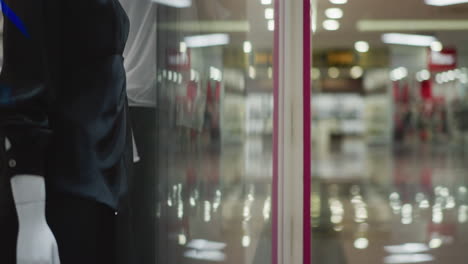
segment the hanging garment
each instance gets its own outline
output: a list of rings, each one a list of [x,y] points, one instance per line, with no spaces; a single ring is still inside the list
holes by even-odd
[[[148,0],[120,0],[130,19],[130,31],[128,40],[124,54],[125,58],[125,67],[127,71],[127,90],[130,106],[147,107],[156,107],[156,82],[157,78],[156,69],[156,42],[157,38],[156,19],[156,5],[154,1]]]

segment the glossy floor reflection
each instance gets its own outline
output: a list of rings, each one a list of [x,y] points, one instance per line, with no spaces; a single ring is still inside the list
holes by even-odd
[[[312,215],[313,237],[312,248],[314,264],[343,264],[378,263],[390,264],[407,263],[466,263],[468,255],[468,178],[468,155],[459,148],[449,145],[430,145],[396,146],[392,149],[384,146],[367,146],[361,139],[347,140],[334,146],[334,150],[324,153],[315,153],[312,165],[313,170],[312,189]]]
[[[271,139],[253,138],[247,139],[243,144],[220,145],[214,144],[193,145],[184,144],[182,148],[168,154],[167,158],[170,178],[161,186],[168,186],[166,196],[162,198],[157,211],[158,219],[168,219],[168,222],[160,223],[160,240],[167,242],[165,251],[160,254],[160,263],[198,264],[209,263],[242,264],[271,263],[271,240],[272,232],[271,225],[272,209],[271,200],[272,164]],[[160,194],[166,192],[162,190]]]

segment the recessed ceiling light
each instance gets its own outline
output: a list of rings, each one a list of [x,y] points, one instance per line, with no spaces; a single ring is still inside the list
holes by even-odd
[[[432,51],[439,52],[441,52],[443,49],[443,44],[439,41],[435,41],[433,42],[432,42],[430,46]]]
[[[394,254],[384,258],[383,263],[388,264],[401,264],[418,263],[422,263],[431,261],[435,260],[433,256],[429,254]]]
[[[268,30],[270,31],[274,31],[275,29],[275,21],[273,20],[268,20]]]
[[[432,36],[420,35],[406,34],[394,33],[387,33],[389,34],[384,34],[382,37],[382,41],[387,44],[391,44],[404,45],[414,46],[429,47],[434,42],[438,40],[434,37]]]
[[[408,69],[404,67],[400,67],[391,71],[390,76],[391,80],[396,81],[406,78],[408,75]]]
[[[179,49],[181,53],[185,53],[187,50],[187,44],[184,42],[180,42],[179,47]]]
[[[274,19],[274,9],[272,8],[266,8],[265,11],[265,18],[268,19]]]
[[[364,41],[357,41],[354,46],[357,51],[363,53],[365,53],[369,51],[370,47],[368,42]]]
[[[249,76],[251,79],[255,79],[256,77],[256,70],[253,66],[249,66]]]
[[[318,80],[320,78],[321,74],[320,70],[317,68],[312,68],[311,70],[311,74],[312,80]]]
[[[214,46],[225,45],[229,44],[230,40],[230,38],[228,34],[210,34],[206,35],[200,35],[184,37],[186,38],[184,40],[188,48],[189,47],[194,48],[201,47],[207,47]]]
[[[153,2],[173,7],[179,8],[183,8],[190,7],[192,4],[192,0],[152,0]]]
[[[364,72],[362,67],[358,66],[355,66],[351,68],[350,73],[351,77],[354,79],[358,79],[363,76],[363,74]]]
[[[468,30],[468,20],[464,19],[465,20],[460,19],[456,20],[454,19],[452,20],[362,20],[358,21],[357,26],[358,30],[363,32],[374,31],[439,31],[466,30]]]
[[[365,249],[367,248],[369,244],[369,240],[366,238],[359,238],[354,241],[354,247],[357,249]]]
[[[329,8],[325,10],[325,14],[328,18],[333,19],[339,19],[343,17],[343,10],[340,8]]]
[[[468,3],[468,0],[425,0],[425,3],[429,5],[438,6],[446,6],[459,4]]]
[[[244,41],[243,46],[244,53],[251,53],[252,51],[252,45],[250,41]]]
[[[340,23],[338,21],[334,20],[325,20],[323,23],[324,30],[325,29],[330,31],[334,31],[339,29],[340,27]]]
[[[328,73],[329,77],[334,79],[338,78],[340,74],[340,70],[339,69],[335,67],[332,67],[328,69]]]
[[[261,0],[261,4],[264,5],[268,5],[272,4],[272,0]]]
[[[333,4],[345,4],[349,1],[347,0],[331,0],[329,1]]]

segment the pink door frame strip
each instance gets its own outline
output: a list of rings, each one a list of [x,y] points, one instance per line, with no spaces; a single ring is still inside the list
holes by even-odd
[[[311,78],[310,74],[311,64],[311,5],[310,0],[303,0],[303,55],[303,108],[304,136],[303,141],[304,145],[303,156],[303,225],[303,264],[311,264],[311,215],[310,211],[311,183]],[[273,190],[273,214],[272,227],[273,231],[272,240],[272,264],[278,264],[278,195],[278,162],[279,155],[278,150],[279,138],[278,140],[279,110],[279,69],[280,44],[279,35],[279,29],[281,26],[279,17],[280,13],[280,1],[287,1],[285,0],[275,0],[275,21],[274,44],[274,125],[273,148],[273,182],[272,186]]]
[[[303,51],[304,55],[303,68],[303,97],[304,137],[304,154],[303,169],[304,185],[303,190],[304,194],[303,201],[303,243],[304,247],[303,260],[303,264],[311,264],[311,198],[311,120],[311,43],[311,0],[303,0]]]

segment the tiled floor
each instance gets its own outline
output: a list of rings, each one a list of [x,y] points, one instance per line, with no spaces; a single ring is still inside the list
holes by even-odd
[[[271,198],[272,166],[271,139],[251,138],[242,144],[228,145],[204,149],[199,146],[182,149],[176,153],[169,154],[168,174],[166,198],[162,199],[157,213],[161,222],[159,226],[161,236],[160,241],[166,241],[165,245],[157,245],[164,248],[158,256],[160,263],[197,264],[208,263],[242,264],[263,263],[271,263]],[[160,219],[169,219],[165,223]]]
[[[312,251],[314,264],[343,264],[380,263],[387,264],[410,263],[465,263],[468,256],[468,190],[468,154],[449,145],[379,146],[367,146],[361,139],[346,140],[329,152],[314,153],[312,164]],[[160,205],[160,219],[170,219],[160,225],[160,229],[168,231],[162,233],[169,241],[164,251],[165,263],[198,264],[204,263],[255,264],[271,263],[271,145],[267,139],[251,138],[242,145],[233,145],[205,150],[195,148],[172,154],[167,182],[167,196]]]
[[[392,150],[389,146],[369,147],[359,140],[346,140],[336,151],[329,153],[316,153],[313,163],[312,198],[313,224],[313,264],[408,263],[466,263],[468,255],[468,173],[468,155],[450,145],[441,145],[397,146]]]

